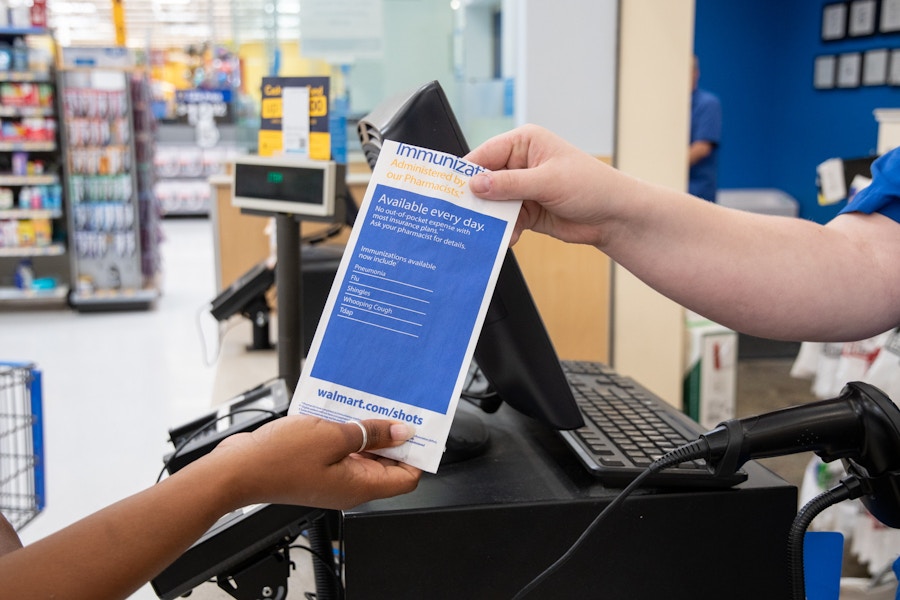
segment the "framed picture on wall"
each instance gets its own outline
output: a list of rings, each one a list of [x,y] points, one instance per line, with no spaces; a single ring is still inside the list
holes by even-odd
[[[876,22],[877,0],[854,0],[850,2],[849,15],[847,26],[848,35],[852,37],[858,37],[872,35],[876,32]]]
[[[900,32],[900,0],[882,0],[879,24],[879,29],[881,33],[889,33]]]
[[[874,86],[885,85],[887,81],[889,54],[887,49],[877,49],[866,51],[863,58],[862,83],[863,86]]]
[[[900,86],[900,49],[892,49],[890,53],[887,81],[889,85],[896,86]]]
[[[825,55],[816,57],[814,68],[814,89],[831,89],[835,87],[835,79],[837,59],[835,55]]]
[[[836,86],[839,88],[854,88],[859,87],[861,78],[862,54],[857,52],[838,55],[836,79]]]
[[[848,4],[845,2],[837,2],[824,5],[822,12],[821,37],[823,41],[830,41],[839,40],[845,38],[847,33],[847,24]]]

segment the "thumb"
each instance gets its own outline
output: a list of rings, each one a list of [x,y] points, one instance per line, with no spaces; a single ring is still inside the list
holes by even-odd
[[[470,181],[470,189],[476,196],[490,200],[519,200],[540,199],[547,184],[539,171],[539,167],[523,169],[508,169],[496,171],[486,171],[473,176]]]
[[[348,446],[352,446],[351,452],[358,452],[398,446],[404,443],[415,435],[415,429],[407,424],[380,419],[368,419],[363,421],[355,420],[346,422],[342,426],[345,430],[345,434],[348,440]]]

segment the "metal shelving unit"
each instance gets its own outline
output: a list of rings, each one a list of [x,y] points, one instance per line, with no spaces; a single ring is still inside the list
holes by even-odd
[[[72,235],[71,257],[73,288],[69,296],[70,305],[78,311],[100,311],[149,308],[160,295],[151,274],[146,274],[141,260],[147,246],[142,247],[141,220],[148,216],[141,206],[133,117],[131,72],[126,69],[93,66],[89,68],[64,68],[59,76],[63,96],[64,139],[67,159],[66,186]]]
[[[0,203],[0,305],[9,304],[25,305],[55,303],[64,304],[69,291],[68,230],[62,189],[63,163],[59,140],[59,108],[55,68],[56,45],[49,31],[35,28],[18,29],[0,28],[0,41],[12,54],[7,70],[0,70]],[[28,287],[28,281],[41,284]]]

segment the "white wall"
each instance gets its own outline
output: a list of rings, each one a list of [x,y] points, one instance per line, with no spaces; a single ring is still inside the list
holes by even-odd
[[[352,65],[349,80],[351,99],[351,110],[355,113],[366,113],[385,99],[436,79],[440,81],[452,103],[457,96],[452,57],[455,16],[448,0],[383,0],[384,40],[384,57],[380,60],[361,60]]]
[[[642,179],[682,191],[687,188],[687,147],[689,136],[690,81],[693,41],[694,0],[667,0],[663,2],[647,2],[643,0],[622,0],[620,39],[620,75],[618,83],[619,104],[615,164],[621,170]],[[683,308],[654,291],[618,265],[614,269],[612,363],[617,370],[632,377],[671,403],[680,406],[685,365],[685,316]]]
[[[383,0],[385,39],[383,60],[362,60],[353,65],[349,79],[352,112],[367,112],[387,97],[437,78],[442,83],[472,146],[494,134],[518,124],[535,123],[550,128],[588,152],[599,156],[611,156],[613,151],[616,79],[618,0],[470,0],[462,2],[464,15],[454,14],[448,0]],[[503,81],[491,81],[487,62],[492,46],[491,12],[499,5],[503,10],[502,76],[514,82],[514,117],[503,117]]]
[[[618,2],[614,0],[520,0],[515,9],[515,45],[517,49],[515,65],[515,118],[517,124],[532,123],[547,127],[589,153],[602,156],[611,156],[613,152],[617,51]]]

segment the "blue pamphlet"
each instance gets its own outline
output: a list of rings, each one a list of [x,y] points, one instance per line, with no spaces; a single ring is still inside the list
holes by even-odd
[[[472,355],[521,203],[517,202],[490,202],[474,197],[467,186],[472,175],[484,170],[455,156],[391,141],[385,141],[332,287],[291,404],[290,414],[305,414],[338,421],[372,418],[399,420],[416,427],[416,436],[402,447],[377,452],[433,473],[437,470]]]

